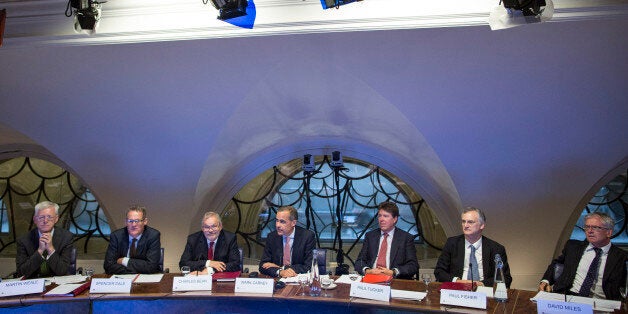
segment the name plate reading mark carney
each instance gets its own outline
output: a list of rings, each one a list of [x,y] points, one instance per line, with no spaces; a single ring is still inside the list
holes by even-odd
[[[90,293],[130,293],[132,284],[132,279],[106,278],[93,278],[91,284],[90,289]]]
[[[376,284],[362,283],[352,283],[350,290],[350,296],[355,297],[374,300],[389,302],[390,300],[391,291],[390,286],[384,286]]]
[[[0,285],[0,297],[31,294],[44,292],[45,286],[45,279],[34,279],[32,280],[13,281],[1,282]]]
[[[235,287],[234,292],[239,293],[251,293],[272,294],[274,286],[274,279],[252,278],[236,278]]]
[[[482,309],[486,309],[487,296],[483,293],[467,291],[453,290],[445,289],[441,289],[440,304],[444,304],[451,305],[467,307]]]
[[[172,291],[212,291],[212,276],[210,275],[208,276],[198,276],[176,277],[173,278],[173,286]]]
[[[567,302],[548,300],[542,300],[538,299],[537,302],[537,312],[545,314],[584,314],[593,314],[593,307],[589,304]]]

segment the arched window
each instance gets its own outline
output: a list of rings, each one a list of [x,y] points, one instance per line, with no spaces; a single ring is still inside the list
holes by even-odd
[[[584,218],[588,213],[595,212],[602,212],[607,214],[614,218],[615,224],[611,241],[613,244],[626,246],[628,243],[628,235],[626,217],[628,210],[628,176],[626,172],[614,178],[607,184],[602,187],[588,203],[585,207],[572,232],[571,239],[584,240],[586,237],[583,229],[584,225]]]

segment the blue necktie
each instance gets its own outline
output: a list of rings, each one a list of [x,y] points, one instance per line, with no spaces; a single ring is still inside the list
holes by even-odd
[[[471,250],[469,259],[471,266],[471,268],[473,268],[468,271],[467,279],[470,280],[479,280],[479,272],[477,260],[475,255],[476,249],[473,245],[469,245]]]
[[[602,251],[601,248],[594,248],[596,255],[590,265],[589,269],[581,287],[578,294],[579,296],[590,297],[592,288],[595,281],[597,277],[600,261]]]

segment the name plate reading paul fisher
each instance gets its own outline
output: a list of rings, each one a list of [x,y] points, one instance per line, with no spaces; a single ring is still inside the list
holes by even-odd
[[[487,298],[486,294],[482,293],[468,291],[452,290],[446,289],[442,289],[440,297],[440,304],[444,304],[482,309],[486,309]]]

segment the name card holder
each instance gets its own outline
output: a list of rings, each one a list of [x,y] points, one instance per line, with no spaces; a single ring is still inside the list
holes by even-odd
[[[0,297],[31,294],[36,293],[40,293],[44,291],[45,287],[45,279],[31,279],[33,280],[10,281],[4,282],[0,282]]]
[[[254,278],[236,278],[235,282],[235,286],[234,293],[245,293],[268,294],[272,294],[274,287],[274,279]]]
[[[486,294],[477,292],[455,290],[441,289],[440,304],[452,305],[457,306],[468,307],[482,309],[486,309],[487,298]]]
[[[131,289],[132,285],[132,279],[106,278],[93,278],[91,282],[90,290],[90,294],[93,293],[97,294],[99,293],[103,294],[110,293],[121,293],[130,294]]]
[[[176,277],[173,278],[173,284],[172,291],[212,291],[212,275],[205,275],[203,276],[198,276]]]
[[[352,283],[350,290],[350,297],[354,297],[374,300],[388,302],[390,301],[391,291],[390,286],[384,286],[375,284],[363,283]]]
[[[550,314],[593,314],[593,307],[589,304],[575,303],[571,302],[567,302],[548,300],[543,300],[539,299],[537,302],[537,313]]]

